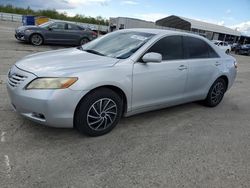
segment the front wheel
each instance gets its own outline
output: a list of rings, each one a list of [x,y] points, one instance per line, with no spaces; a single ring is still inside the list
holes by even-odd
[[[116,93],[114,91],[107,88],[102,88],[93,91],[85,96],[80,103],[76,110],[74,122],[76,128],[82,133],[86,134],[90,136],[100,136],[105,134],[111,131],[117,124],[122,114],[122,105],[123,103],[121,97]]]
[[[30,38],[30,43],[36,46],[40,46],[43,42],[43,37],[39,34],[33,34]]]
[[[217,106],[222,100],[226,91],[226,83],[224,79],[220,78],[218,78],[213,84],[210,89],[208,93],[207,97],[204,102],[206,106],[213,107]]]

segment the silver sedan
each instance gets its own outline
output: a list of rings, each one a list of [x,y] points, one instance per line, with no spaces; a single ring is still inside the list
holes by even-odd
[[[14,110],[26,117],[41,124],[65,128],[74,127],[83,133],[92,136],[98,136],[109,132],[115,127],[122,116],[127,116],[193,101],[202,101],[206,106],[213,107],[220,103],[225,93],[232,85],[235,79],[237,71],[237,62],[233,57],[222,52],[219,48],[203,37],[197,35],[172,31],[149,29],[131,29],[113,32],[80,47],[39,53],[27,56],[17,62],[13,65],[8,74],[8,81],[7,86],[11,104]]]

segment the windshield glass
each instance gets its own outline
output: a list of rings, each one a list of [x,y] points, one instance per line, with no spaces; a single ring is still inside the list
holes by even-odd
[[[39,27],[46,28],[53,23],[55,22],[51,21],[48,21],[50,22],[46,22],[44,23],[39,25]]]
[[[107,56],[120,59],[124,59],[129,57],[134,53],[149,40],[156,34],[140,32],[132,31],[121,32],[117,32],[111,33],[104,36],[93,41],[82,46],[82,50],[86,51],[90,53],[94,53],[100,55]]]

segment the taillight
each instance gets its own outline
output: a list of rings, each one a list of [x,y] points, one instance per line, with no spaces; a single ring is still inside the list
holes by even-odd
[[[97,33],[93,31],[92,30],[92,35],[93,37],[97,37]]]

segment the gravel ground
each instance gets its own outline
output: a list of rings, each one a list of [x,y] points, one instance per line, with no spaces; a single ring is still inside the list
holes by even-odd
[[[37,188],[42,187],[70,187],[74,188],[83,187],[168,187],[188,187],[192,188],[209,187],[223,187],[227,188],[244,187],[250,187],[250,70],[250,56],[236,56],[239,64],[239,71],[236,82],[226,94],[222,103],[217,108],[206,108],[196,103],[192,103],[139,115],[128,118],[123,118],[117,127],[110,133],[104,136],[93,138],[83,136],[73,129],[57,129],[45,127],[27,120],[13,112],[10,107],[5,84],[6,73],[12,64],[22,57],[31,53],[62,48],[58,46],[48,46],[36,47],[16,41],[13,35],[14,29],[19,24],[8,22],[0,21],[0,132],[1,136],[0,149],[0,187],[33,187]]]

